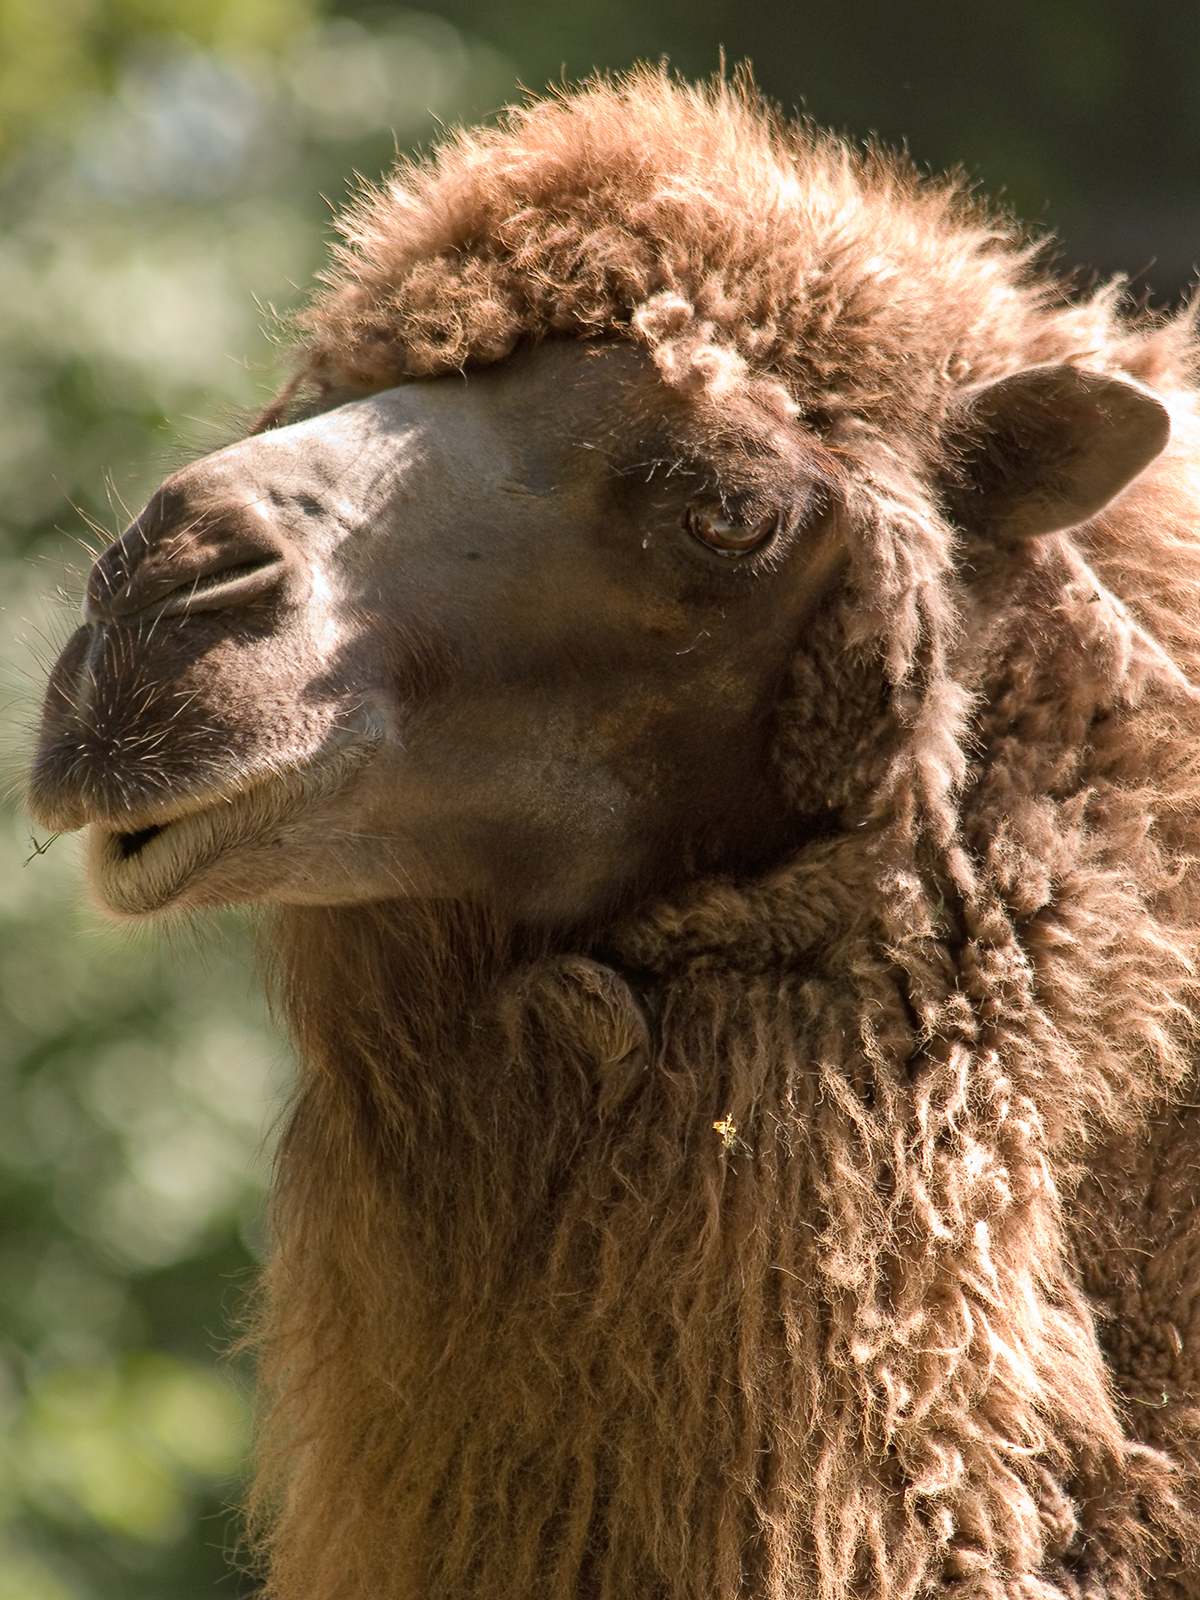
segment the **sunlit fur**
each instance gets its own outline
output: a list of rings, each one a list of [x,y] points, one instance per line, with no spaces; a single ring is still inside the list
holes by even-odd
[[[1200,1285],[1189,1009],[1196,938],[1200,579],[1189,321],[1122,323],[1111,292],[1068,305],[1007,226],[890,160],[775,126],[737,91],[690,91],[647,73],[514,111],[499,128],[458,136],[348,218],[349,249],[311,315],[304,383],[365,389],[505,356],[522,337],[629,337],[654,349],[668,378],[682,350],[783,388],[847,467],[851,562],[845,588],[803,644],[780,712],[776,755],[798,808],[835,824],[759,882],[700,881],[556,948],[530,949],[480,911],[404,904],[282,911],[268,938],[280,1003],[298,1042],[304,1074],[278,1166],[277,1233],[261,1332],[267,1393],[258,1509],[278,1600],[736,1600],[900,1600],[946,1592],[979,1600],[1185,1600],[1198,1585]],[[1100,519],[1071,533],[1006,546],[953,535],[934,496],[949,405],[961,384],[1051,359],[1134,374],[1168,399],[1177,423],[1171,450]]]

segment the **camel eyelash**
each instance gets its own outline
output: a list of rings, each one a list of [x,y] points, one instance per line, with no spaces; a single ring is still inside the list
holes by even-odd
[[[775,515],[781,522],[787,520],[786,510],[775,495],[764,494],[761,485],[739,485],[714,471],[711,464],[672,452],[645,457],[618,470],[618,476],[630,484],[641,486],[651,492],[653,512],[659,513],[669,505],[711,507],[715,513],[731,524],[745,524]]]
[[[638,475],[645,486],[661,491],[650,495],[637,509],[636,520],[645,529],[643,549],[666,533],[676,534],[675,549],[693,565],[697,561],[732,578],[752,578],[777,568],[785,558],[797,531],[804,525],[814,499],[807,485],[794,501],[753,491],[739,490],[717,483],[711,473],[680,462],[656,462],[642,468]]]

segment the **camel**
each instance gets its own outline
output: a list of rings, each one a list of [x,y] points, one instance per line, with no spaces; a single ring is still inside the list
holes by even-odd
[[[1200,1287],[1193,1048],[1200,790],[1200,458],[1192,319],[1122,314],[1119,285],[1072,298],[1010,221],[896,158],[781,123],[742,83],[690,88],[649,69],[532,102],[400,169],[344,218],[345,243],[308,314],[294,379],[246,437],[174,474],[89,575],[82,623],[52,672],[29,792],[32,814],[53,830],[87,827],[92,895],[118,918],[238,903],[257,907],[269,985],[295,1041],[302,1074],[278,1158],[272,1259],[256,1327],[265,1407],[251,1514],[273,1600],[919,1600],[1196,1600],[1200,1595]]]

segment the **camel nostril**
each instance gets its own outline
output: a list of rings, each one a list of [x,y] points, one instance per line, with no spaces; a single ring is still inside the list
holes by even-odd
[[[198,594],[228,583],[233,583],[244,577],[261,572],[277,565],[282,561],[282,556],[277,553],[262,556],[258,558],[232,562],[229,566],[212,570],[195,579],[191,586],[192,592]]]
[[[287,564],[281,550],[239,560],[233,557],[226,564],[199,571],[186,577],[157,603],[157,614],[173,615],[193,611],[222,609],[261,597],[281,579]]]
[[[249,507],[228,504],[205,508],[203,512],[164,500],[152,506],[97,562],[89,578],[84,605],[85,622],[120,622],[232,609],[264,599],[277,589],[293,566],[286,543]]]

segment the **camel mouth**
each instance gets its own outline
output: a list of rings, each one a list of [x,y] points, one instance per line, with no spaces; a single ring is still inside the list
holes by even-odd
[[[127,860],[139,854],[151,840],[163,832],[167,824],[158,824],[132,832],[115,834],[116,847],[122,859]]]
[[[343,733],[310,757],[282,770],[274,770],[229,791],[183,801],[178,815],[132,830],[94,822],[90,831],[88,854],[89,880],[93,894],[106,911],[121,918],[139,918],[174,908],[196,908],[246,902],[264,898],[283,872],[293,869],[297,835],[314,810],[341,792],[368,764],[380,744],[382,730],[370,724]]]

